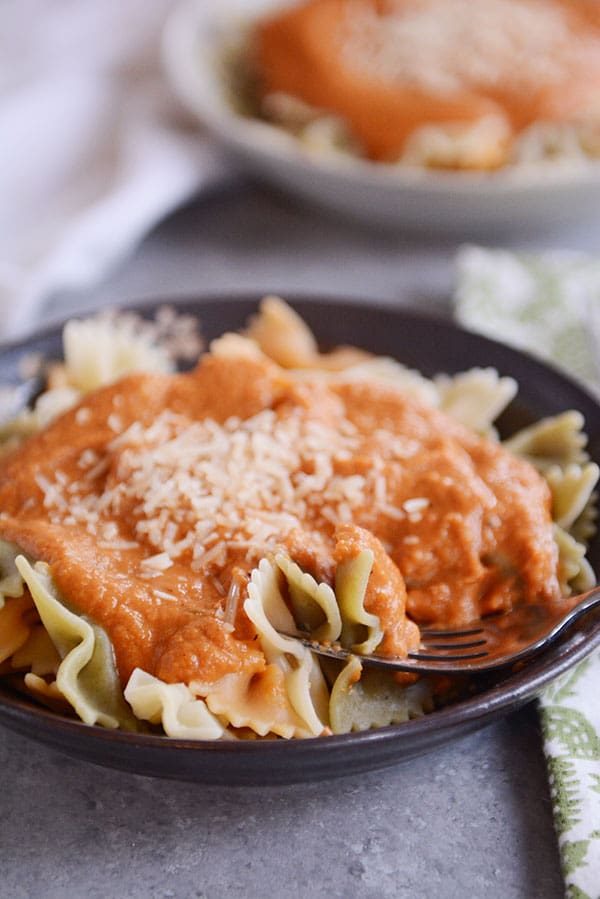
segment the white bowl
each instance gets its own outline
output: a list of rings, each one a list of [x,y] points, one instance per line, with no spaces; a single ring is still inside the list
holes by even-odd
[[[166,24],[163,43],[163,59],[170,82],[184,105],[223,142],[248,168],[270,182],[321,206],[374,225],[440,231],[476,237],[482,233],[550,229],[600,215],[600,162],[577,159],[524,164],[493,173],[441,172],[406,166],[394,166],[338,155],[318,155],[279,127],[239,114],[232,106],[219,62],[223,44],[241,27],[267,11],[283,6],[287,0],[188,0],[176,8]]]

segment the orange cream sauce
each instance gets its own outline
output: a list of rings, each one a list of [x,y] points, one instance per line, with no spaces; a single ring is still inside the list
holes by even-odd
[[[494,0],[485,16],[486,5],[453,0],[456,11],[449,10],[447,0],[308,0],[265,19],[256,29],[251,49],[261,96],[286,93],[316,108],[342,117],[370,159],[390,162],[400,158],[408,137],[423,125],[457,123],[464,126],[490,116],[502,121],[513,135],[536,121],[573,121],[586,114],[600,85],[600,13],[590,0],[528,0],[520,5],[512,0]],[[416,23],[421,15],[421,24],[398,36],[393,24],[406,19]],[[490,167],[507,160],[491,156]],[[407,54],[413,65],[402,64]],[[516,22],[515,14],[528,17]]]
[[[417,623],[457,624],[485,612],[532,600],[551,600],[559,596],[557,549],[553,540],[549,488],[536,471],[492,442],[476,437],[438,411],[422,405],[391,388],[375,383],[297,384],[277,367],[261,361],[206,356],[194,372],[180,375],[134,375],[88,396],[80,404],[0,461],[0,537],[15,543],[34,559],[48,562],[56,585],[70,607],[100,623],[110,635],[123,684],[137,666],[169,682],[196,680],[209,684],[234,671],[275,684],[242,604],[248,575],[263,553],[259,540],[254,546],[243,527],[216,525],[206,544],[224,540],[226,552],[198,566],[189,548],[172,558],[166,568],[143,567],[161,551],[151,531],[145,532],[144,496],[136,499],[130,488],[148,453],[161,452],[160,440],[139,443],[165,410],[175,413],[177,436],[203,423],[214,429],[230,427],[232,447],[238,430],[268,409],[275,428],[297,420],[313,442],[326,424],[336,433],[349,433],[349,443],[323,460],[323,449],[288,474],[297,492],[261,506],[254,494],[252,515],[258,520],[276,513],[289,516],[272,550],[287,550],[302,568],[333,585],[337,564],[366,548],[373,551],[375,562],[365,598],[365,609],[379,616],[385,632],[383,650],[402,654],[419,643]],[[184,487],[175,509],[168,488],[157,520],[181,534],[198,522]],[[323,464],[328,472],[324,489],[311,491],[305,486]],[[239,483],[252,484],[259,474],[249,466]],[[195,472],[191,462],[175,472],[175,481]],[[248,442],[262,453],[260,433]],[[344,520],[332,520],[331,509],[337,509]],[[94,510],[91,523],[80,509]],[[138,437],[129,437],[129,426],[137,428]]]

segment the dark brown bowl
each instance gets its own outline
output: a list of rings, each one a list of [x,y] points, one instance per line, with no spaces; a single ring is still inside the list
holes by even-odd
[[[600,646],[600,623],[595,621],[583,632],[555,646],[517,672],[501,678],[480,680],[473,695],[423,718],[363,733],[295,741],[201,742],[135,735],[91,727],[44,710],[0,683],[0,722],[14,730],[75,757],[99,764],[146,775],[216,784],[277,784],[323,779],[396,764],[477,729],[513,711],[537,695],[552,680]],[[325,348],[348,342],[397,359],[427,375],[490,366],[516,378],[520,386],[519,396],[502,417],[501,427],[506,434],[534,420],[569,409],[579,409],[585,417],[591,458],[600,463],[600,406],[585,390],[556,370],[528,356],[447,323],[404,310],[368,303],[361,305],[328,299],[287,297],[310,325]],[[173,301],[166,299],[138,308],[149,315],[166,302],[200,318],[203,335],[209,340],[225,331],[239,329],[256,309],[259,297],[213,297]],[[60,357],[60,327],[4,347],[0,353],[0,382],[18,382],[17,362],[24,352],[41,352],[50,357]],[[600,536],[595,536],[588,554],[595,571],[600,569]]]

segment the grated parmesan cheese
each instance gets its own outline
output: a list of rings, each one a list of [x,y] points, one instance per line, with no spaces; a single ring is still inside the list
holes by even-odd
[[[424,497],[414,497],[416,498],[411,498],[403,502],[402,507],[408,514],[412,514],[422,512],[429,504],[429,500]]]
[[[233,417],[221,425],[211,419],[192,421],[167,409],[145,428],[138,421],[114,438],[102,451],[83,450],[78,460],[81,479],[66,484],[58,472],[54,480],[37,478],[51,520],[82,525],[104,545],[116,550],[147,548],[154,551],[139,563],[140,576],[151,580],[185,557],[194,572],[226,567],[232,552],[252,563],[277,550],[287,533],[308,523],[331,530],[339,523],[352,521],[356,509],[371,509],[390,518],[402,518],[406,512],[388,505],[385,478],[375,464],[365,474],[340,474],[339,465],[361,449],[364,439],[344,415],[330,424],[314,419],[300,405],[282,414],[268,408],[243,421]],[[423,500],[416,498],[407,502],[414,511],[422,508]],[[407,448],[403,445],[397,448],[403,457]]]
[[[341,48],[347,63],[387,82],[413,85],[436,95],[459,93],[474,86],[492,89],[508,81],[518,82],[520,90],[527,91],[541,85],[549,86],[563,84],[575,64],[594,48],[597,55],[597,42],[580,36],[574,41],[567,12],[560,5],[530,0],[489,0],[479,3],[468,0],[391,0],[384,9],[364,0],[354,0],[348,6],[342,29]]]

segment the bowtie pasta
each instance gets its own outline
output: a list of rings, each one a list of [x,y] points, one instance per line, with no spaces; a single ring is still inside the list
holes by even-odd
[[[584,552],[593,529],[592,496],[599,470],[586,456],[582,417],[573,410],[538,423],[501,442],[492,423],[516,394],[516,382],[488,368],[428,380],[397,362],[345,346],[323,354],[306,325],[284,301],[270,296],[243,333],[220,336],[190,372],[174,372],[165,353],[131,325],[104,319],[69,323],[65,330],[65,361],[50,370],[48,388],[31,408],[4,423],[0,464],[0,675],[41,703],[88,724],[200,740],[316,737],[395,724],[428,713],[449,697],[447,680],[369,670],[360,658],[373,652],[402,656],[418,647],[420,625],[456,625],[530,601],[548,601],[594,582]],[[348,664],[320,659],[292,636],[301,633],[354,648]]]

